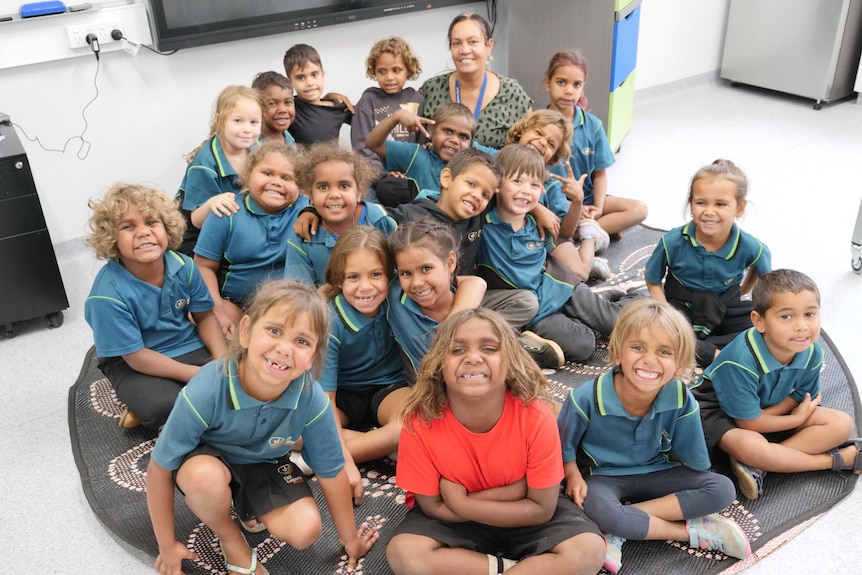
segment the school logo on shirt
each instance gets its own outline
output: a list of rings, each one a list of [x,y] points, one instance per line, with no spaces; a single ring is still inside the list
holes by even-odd
[[[595,151],[593,150],[589,147],[583,147],[581,151],[583,155],[588,156],[595,155]]]
[[[190,303],[190,299],[180,299],[176,301],[175,305],[175,309],[180,310],[184,308]]]
[[[724,285],[728,286],[734,283],[736,279],[735,277],[731,277],[724,282]]]
[[[540,247],[543,247],[543,244],[541,242],[533,241],[528,241],[525,245],[526,249],[530,251],[534,251]]]
[[[670,433],[665,429],[663,428],[661,438],[661,450],[665,450],[670,447],[672,443]]]
[[[473,242],[478,240],[481,236],[481,230],[476,230],[478,231],[471,232],[467,237],[470,242]]]
[[[287,445],[292,447],[295,442],[292,438],[271,437],[268,442],[270,447],[274,449],[282,446]]]

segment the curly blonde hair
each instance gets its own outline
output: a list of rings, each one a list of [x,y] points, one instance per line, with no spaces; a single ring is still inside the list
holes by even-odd
[[[564,159],[568,159],[571,155],[571,141],[573,134],[572,124],[558,111],[547,109],[540,109],[527,114],[512,125],[507,134],[506,144],[518,143],[525,132],[535,128],[550,125],[556,125],[561,131],[562,139],[555,154],[548,160],[548,165],[555,165]]]
[[[175,249],[181,244],[186,227],[186,223],[175,200],[171,200],[161,189],[147,185],[118,182],[109,189],[101,200],[88,200],[88,207],[93,210],[88,222],[90,230],[86,243],[94,249],[97,258],[103,260],[119,258],[116,223],[130,207],[134,207],[145,216],[154,217],[162,221],[168,237],[168,248]]]
[[[359,193],[360,198],[364,197],[367,193],[368,188],[379,176],[381,172],[362,155],[351,150],[341,149],[336,140],[311,144],[300,156],[299,164],[296,171],[297,175],[297,182],[301,190],[309,196],[315,177],[315,169],[318,164],[328,161],[340,161],[352,166]]]
[[[263,95],[260,91],[246,86],[236,85],[232,85],[224,88],[215,101],[213,114],[211,122],[209,135],[193,150],[185,156],[186,163],[191,163],[195,156],[211,137],[217,134],[221,136],[227,117],[231,111],[241,99],[247,99],[257,103],[260,107],[262,119],[266,109],[266,103]]]
[[[377,41],[372,47],[366,62],[366,75],[369,79],[376,80],[376,72],[377,60],[382,54],[387,53],[397,56],[401,56],[407,72],[407,78],[410,80],[416,80],[422,72],[418,59],[407,42],[403,39],[397,36],[387,38]]]
[[[518,342],[517,333],[500,314],[492,310],[481,308],[463,310],[449,317],[438,326],[436,335],[420,365],[416,383],[412,388],[402,409],[405,427],[411,431],[413,418],[428,423],[435,419],[442,417],[444,408],[447,404],[446,383],[443,378],[443,367],[451,356],[452,341],[458,329],[469,320],[476,318],[488,323],[499,340],[503,371],[506,375],[506,386],[512,395],[528,405],[535,400],[550,401],[550,390],[548,382],[535,362]]]
[[[332,249],[330,257],[325,270],[325,282],[332,287],[329,294],[330,300],[342,293],[345,276],[346,261],[349,255],[356,253],[362,250],[367,250],[376,255],[390,279],[394,270],[393,258],[390,252],[386,236],[380,230],[368,225],[358,225],[341,234]]]

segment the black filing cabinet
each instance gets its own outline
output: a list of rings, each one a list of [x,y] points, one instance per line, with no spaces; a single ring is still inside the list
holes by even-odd
[[[43,316],[50,327],[59,327],[63,322],[62,310],[68,308],[68,301],[28,160],[14,127],[9,124],[0,124],[0,134],[3,138],[0,142],[0,328],[5,327],[6,334],[13,335],[12,323]]]

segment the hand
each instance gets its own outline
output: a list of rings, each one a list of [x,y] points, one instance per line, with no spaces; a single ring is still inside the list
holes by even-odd
[[[309,212],[305,212],[298,215],[293,228],[294,233],[302,239],[307,242],[317,233],[320,218],[317,214]]]
[[[221,302],[217,302],[214,308],[214,314],[219,324],[223,334],[226,339],[231,339],[235,333],[235,326],[229,314],[225,313],[219,304]]]
[[[584,195],[583,192],[583,184],[588,174],[583,174],[579,179],[575,179],[572,169],[571,164],[567,161],[566,166],[567,177],[563,177],[552,173],[549,175],[562,183],[562,191],[569,200],[582,204]]]
[[[598,207],[594,205],[583,205],[581,212],[581,219],[589,219],[598,220],[602,214],[602,210]]]
[[[799,423],[797,427],[802,425],[809,418],[821,401],[821,395],[819,392],[813,399],[809,393],[806,393],[802,401],[792,410],[791,415],[798,418]]]
[[[348,556],[347,572],[352,573],[357,565],[358,559],[364,556],[378,540],[379,536],[376,526],[369,526],[368,523],[362,523],[357,530],[357,538],[352,542],[346,544],[339,538],[339,542],[343,545]]]
[[[210,211],[218,217],[225,215],[229,216],[238,212],[239,206],[236,201],[236,194],[232,192],[227,192],[211,197],[206,203],[206,205]]]
[[[364,488],[363,487],[361,475],[355,463],[351,462],[345,464],[348,480],[351,490],[354,505],[359,506],[361,502]]]
[[[190,550],[178,541],[174,541],[167,549],[159,549],[159,554],[156,559],[154,566],[155,571],[161,574],[168,575],[182,575],[182,559],[197,560],[197,554]]]
[[[398,171],[391,171],[386,174],[386,175],[390,177],[402,178],[406,178],[406,174],[403,173]]]
[[[353,115],[355,112],[354,106],[348,97],[339,93],[331,92],[324,95],[321,99],[331,101],[340,104],[344,104],[349,112]]]
[[[586,483],[582,476],[574,477],[567,478],[566,496],[570,498],[579,508],[583,510],[583,503],[586,496],[588,488]]]
[[[541,240],[545,241],[546,234],[549,234],[552,238],[556,239],[560,232],[561,226],[560,219],[548,208],[541,204],[537,204],[535,208],[531,212],[536,221],[539,235]]]
[[[414,132],[418,131],[430,140],[431,137],[425,127],[427,125],[432,125],[436,124],[433,120],[419,116],[405,109],[401,109],[396,112],[399,123],[409,131]]]

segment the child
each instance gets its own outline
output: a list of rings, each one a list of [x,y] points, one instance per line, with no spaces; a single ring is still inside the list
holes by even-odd
[[[557,244],[554,250],[554,257],[574,272],[581,281],[586,281],[591,277],[606,279],[611,275],[606,259],[595,257],[606,249],[609,243],[609,236],[594,221],[581,218],[581,209],[583,197],[582,186],[585,175],[576,180],[571,167],[566,167],[562,176],[550,172],[539,205],[549,209],[559,221],[554,234]],[[506,140],[506,144],[520,144],[534,148],[541,154],[549,168],[571,155],[570,141],[572,137],[572,126],[559,112],[552,110],[537,110],[518,120],[510,129]],[[572,240],[575,235],[580,239],[577,247]]]
[[[476,276],[457,276],[459,243],[452,229],[444,223],[437,222],[428,217],[421,217],[401,225],[391,236],[389,243],[397,271],[398,281],[393,281],[389,291],[389,307],[387,317],[394,336],[401,348],[405,366],[404,370],[408,381],[415,382],[420,362],[426,353],[439,323],[457,311],[481,306],[485,290],[485,282]]]
[[[195,248],[195,260],[215,302],[215,312],[225,336],[233,334],[242,314],[242,308],[253,291],[266,279],[283,277],[288,237],[299,211],[308,205],[308,198],[299,196],[294,167],[298,159],[295,151],[283,142],[265,141],[250,154],[243,168],[241,179],[246,189],[236,198],[240,207],[236,214],[221,218],[207,218]]]
[[[397,575],[412,573],[498,574],[514,565],[511,572],[542,573],[595,574],[601,567],[604,545],[595,525],[570,501],[559,494],[563,472],[558,435],[550,407],[546,403],[547,383],[539,369],[519,346],[514,332],[500,315],[492,311],[481,308],[457,313],[442,324],[421,366],[419,379],[407,399],[397,467],[397,484],[408,492],[408,513],[397,528],[386,550],[390,566]]]
[[[396,110],[386,118],[382,118],[366,137],[365,142],[369,150],[384,160],[387,170],[413,181],[414,185],[408,190],[404,188],[377,189],[378,200],[388,208],[411,202],[421,190],[440,190],[440,173],[457,151],[470,147],[476,128],[475,118],[467,107],[457,103],[449,103],[439,106],[430,120],[408,109],[403,108]],[[430,140],[430,150],[420,144],[390,139],[389,134],[399,126],[411,133],[420,133]]]
[[[622,231],[643,222],[647,215],[647,208],[644,203],[637,200],[607,195],[607,178],[606,169],[616,161],[609,146],[605,131],[600,120],[588,111],[587,100],[584,90],[587,74],[587,63],[580,53],[573,51],[560,51],[552,57],[544,77],[544,88],[550,97],[550,109],[562,113],[574,128],[571,144],[572,154],[567,163],[571,167],[576,178],[580,178],[583,190],[582,218],[597,221],[603,230],[615,238],[620,238]],[[558,163],[551,167],[551,172],[566,177],[565,166]]]
[[[743,559],[752,553],[746,536],[734,521],[717,513],[734,501],[734,488],[728,477],[708,471],[710,461],[698,413],[698,405],[679,377],[693,368],[695,340],[685,317],[666,303],[644,298],[627,304],[620,313],[609,342],[609,353],[614,369],[570,392],[558,417],[566,480],[566,493],[607,535],[608,546],[604,567],[616,574],[621,564],[621,546],[626,539],[686,541],[694,549],[712,549]]]
[[[257,74],[250,86],[262,94],[264,101],[263,123],[260,137],[260,141],[267,140],[286,143],[295,147],[295,140],[288,131],[296,113],[293,89],[288,79],[273,70]]]
[[[723,349],[716,360],[704,373],[695,395],[700,402],[705,434],[710,447],[718,447],[730,456],[731,468],[739,483],[740,490],[747,499],[757,499],[763,492],[763,477],[767,471],[787,473],[828,469],[859,474],[862,469],[862,439],[849,439],[853,429],[853,420],[846,413],[820,406],[821,401],[819,376],[824,353],[817,340],[820,334],[820,293],[815,283],[807,276],[797,271],[782,269],[763,274],[752,290],[753,310],[750,315],[754,326],[740,334]]]
[[[259,139],[263,111],[265,107],[260,92],[244,86],[228,86],[218,95],[210,130],[210,137],[185,157],[189,164],[177,195],[188,225],[180,251],[192,258],[195,243],[205,219],[211,212],[219,217],[236,213],[239,207],[235,200],[235,193],[241,190],[238,178],[250,149]]]
[[[232,503],[243,526],[258,530],[260,521],[274,537],[300,550],[314,543],[321,533],[321,517],[310,488],[300,473],[296,473],[288,458],[293,443],[302,435],[302,455],[315,471],[340,540],[347,552],[349,573],[377,539],[377,529],[356,528],[349,487],[335,422],[326,396],[309,373],[324,352],[328,337],[329,314],[325,302],[310,288],[294,282],[277,280],[264,284],[251,301],[226,358],[206,365],[184,390],[154,447],[147,471],[147,503],[160,550],[154,566],[163,573],[179,573],[182,559],[195,559],[195,555],[174,537],[174,482],[184,496],[186,505],[218,538],[228,572],[267,574],[231,516]]]
[[[89,201],[89,207],[93,212],[89,220],[90,234],[86,242],[95,250],[97,258],[108,261],[98,273],[85,304],[85,318],[93,330],[100,369],[112,384],[119,398],[126,406],[120,418],[120,427],[131,428],[141,424],[151,428],[158,428],[165,423],[179,391],[210,357],[224,352],[226,344],[213,311],[213,301],[200,274],[189,257],[170,251],[180,244],[185,226],[182,216],[173,203],[159,190],[147,186],[116,183],[100,201]]]
[[[351,142],[354,149],[359,151],[382,172],[383,166],[379,157],[366,146],[366,137],[378,123],[400,109],[404,109],[421,117],[424,106],[424,98],[412,87],[403,87],[407,80],[416,80],[422,72],[419,62],[406,41],[399,37],[395,36],[378,41],[374,44],[366,61],[366,74],[369,79],[376,80],[379,86],[366,89],[357,104],[351,126]],[[419,132],[412,132],[400,125],[396,125],[390,131],[387,137],[400,142],[417,143]]]
[[[283,61],[286,75],[296,93],[296,115],[289,131],[297,143],[308,145],[313,143],[338,139],[341,125],[351,123],[352,107],[343,102],[336,102],[328,95],[324,95],[324,82],[325,72],[322,67],[321,59],[315,48],[305,44],[296,44],[287,50]]]
[[[710,365],[722,347],[743,331],[751,327],[751,302],[740,299],[741,294],[747,294],[760,276],[771,270],[771,255],[769,249],[757,239],[738,228],[734,220],[745,212],[748,181],[744,173],[730,161],[719,159],[699,170],[692,179],[687,202],[692,215],[690,223],[666,233],[646,264],[645,277],[651,297],[670,303],[688,317],[698,338],[696,361],[703,368]]]
[[[396,229],[396,224],[379,205],[363,201],[368,186],[379,174],[359,152],[341,149],[335,142],[322,142],[311,146],[303,157],[299,171],[299,187],[309,195],[312,206],[321,220],[319,227],[307,243],[294,233],[289,233],[284,274],[285,279],[295,279],[317,287],[323,286],[326,266],[332,249],[339,236],[356,225],[367,224],[379,229],[387,235]]]
[[[326,269],[325,282],[333,288],[329,304],[331,317],[329,346],[319,383],[330,397],[346,445],[354,461],[361,462],[379,458],[397,451],[401,423],[397,415],[408,392],[398,346],[393,337],[386,316],[388,286],[394,268],[385,235],[373,227],[362,225],[348,230],[336,242]]]
[[[551,237],[540,239],[537,222],[529,213],[537,204],[542,193],[546,162],[533,148],[515,144],[503,148],[496,158],[503,175],[495,209],[486,215],[482,238],[477,255],[479,275],[486,280],[490,288],[499,287],[527,290],[537,295],[539,306],[538,313],[526,326],[541,338],[555,342],[567,361],[581,361],[587,359],[595,349],[595,330],[608,337],[613,328],[621,303],[608,301],[581,282],[572,283],[550,269],[546,263],[555,246]]]

